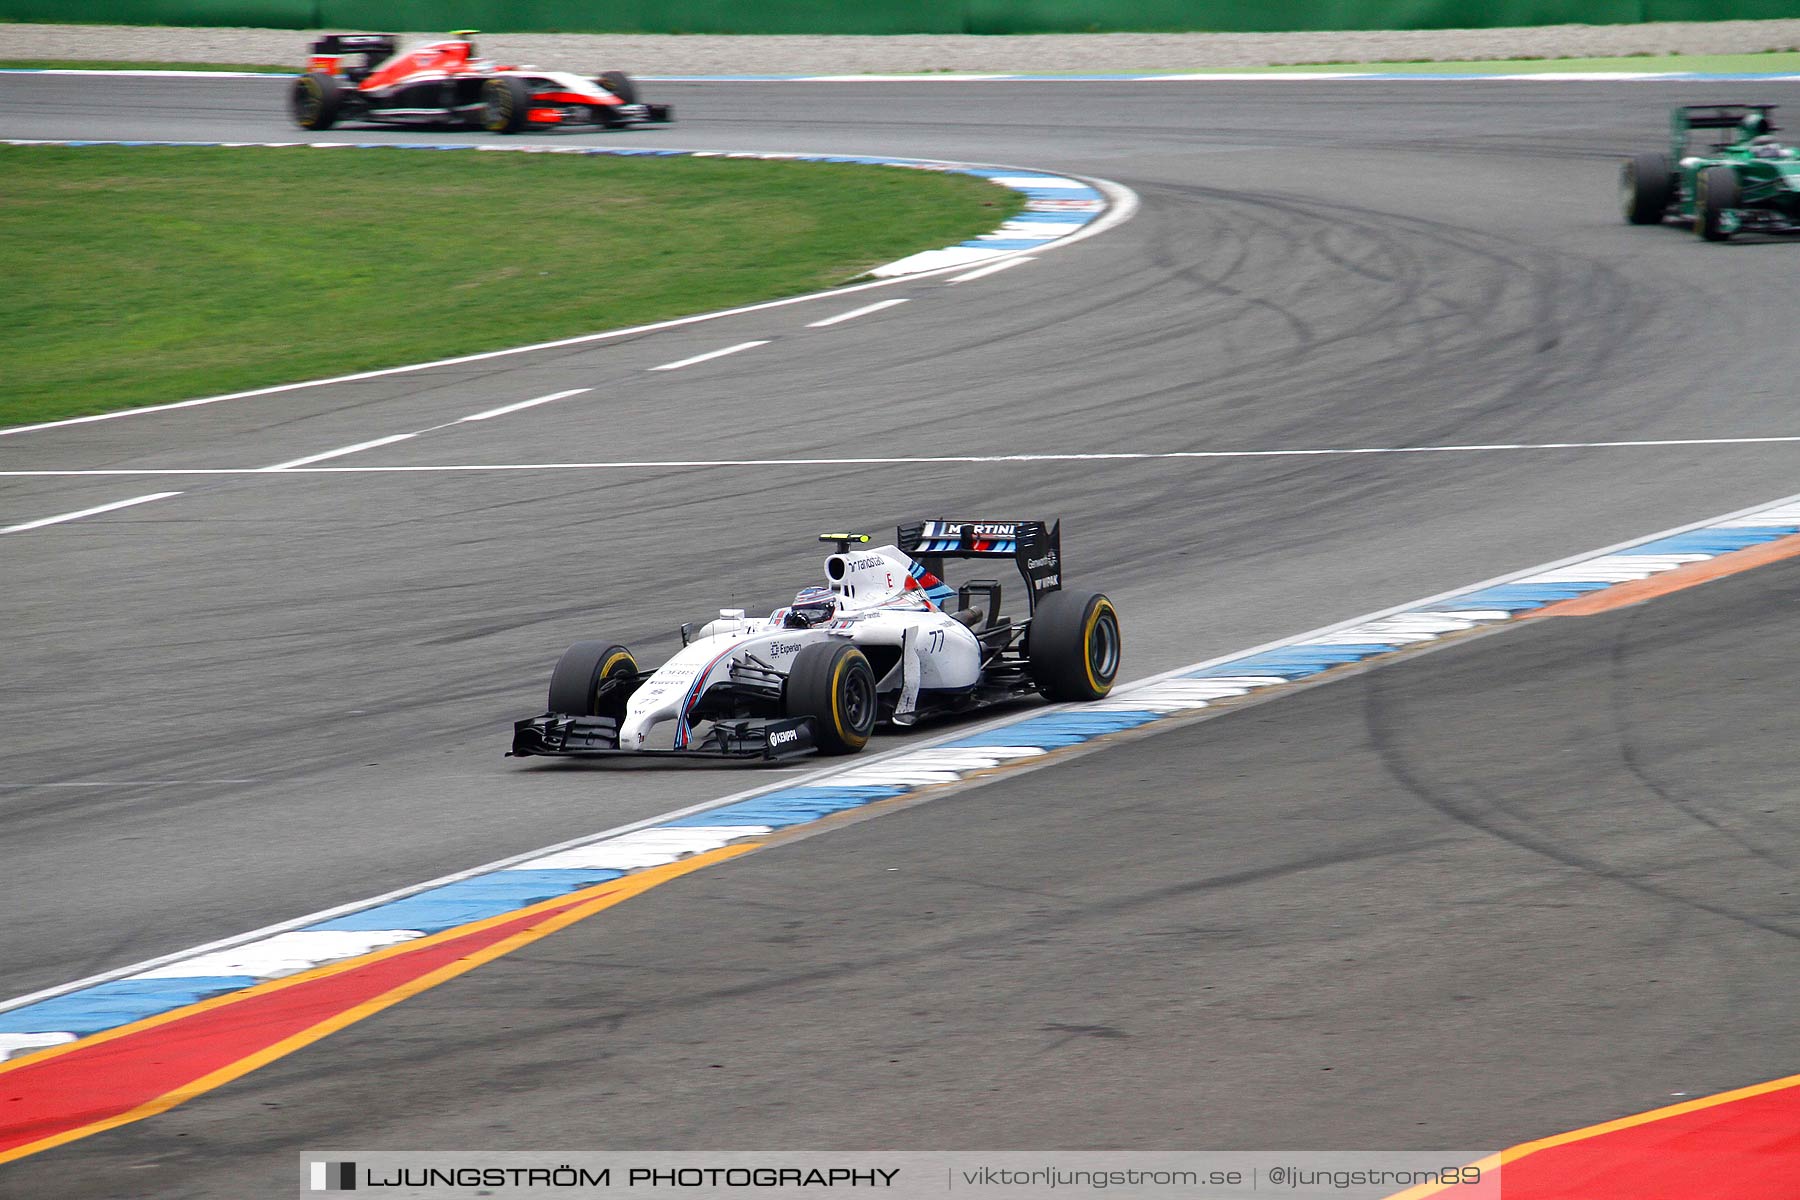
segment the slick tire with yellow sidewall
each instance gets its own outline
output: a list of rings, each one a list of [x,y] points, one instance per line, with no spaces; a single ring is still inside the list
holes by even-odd
[[[297,78],[291,88],[289,102],[291,115],[297,125],[304,129],[316,131],[329,130],[335,123],[343,103],[344,87],[336,77],[323,72],[310,72]]]
[[[599,84],[627,104],[636,104],[640,102],[635,82],[629,75],[621,71],[604,71],[596,78]]]
[[[482,87],[482,125],[488,132],[507,134],[521,132],[530,125],[531,88],[517,77],[503,76],[488,80]]]
[[[566,715],[623,717],[625,694],[618,689],[604,699],[600,695],[601,684],[625,674],[637,675],[638,667],[630,651],[624,646],[604,641],[584,641],[573,644],[561,657],[552,672],[548,692],[549,712]]]
[[[855,647],[839,641],[808,644],[797,654],[786,680],[783,710],[789,717],[808,716],[814,719],[816,747],[824,755],[845,755],[860,751],[870,738],[878,715],[875,674],[866,657]]]
[[[1054,701],[1090,701],[1104,698],[1111,690],[1121,662],[1122,644],[1118,615],[1111,601],[1104,594],[1055,591],[1038,600],[1027,635],[1026,649],[1033,681],[1044,696]]]

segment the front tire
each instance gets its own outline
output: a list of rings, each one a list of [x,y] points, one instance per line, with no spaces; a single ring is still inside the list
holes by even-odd
[[[1058,590],[1038,600],[1027,634],[1027,655],[1032,677],[1042,695],[1054,701],[1091,701],[1103,698],[1111,691],[1121,662],[1122,642],[1117,611],[1103,593],[1079,594]]]
[[[531,90],[523,80],[513,77],[498,77],[487,81],[482,90],[483,109],[481,126],[489,132],[505,134],[516,133],[528,128],[531,99]]]
[[[638,92],[635,81],[627,73],[620,71],[605,71],[596,77],[598,84],[627,104],[639,104]]]
[[[563,715],[623,717],[627,690],[610,688],[605,695],[601,694],[602,685],[608,682],[638,675],[638,666],[630,651],[624,646],[604,641],[582,641],[574,644],[562,655],[552,672],[548,692],[548,711]]]
[[[290,112],[296,124],[307,130],[320,131],[329,129],[336,121],[343,104],[345,88],[335,76],[321,72],[309,72],[295,80],[289,95]]]
[[[1622,165],[1620,181],[1620,198],[1623,215],[1628,222],[1635,225],[1653,225],[1663,223],[1675,188],[1674,172],[1667,153],[1638,153]]]
[[[1724,227],[1724,211],[1737,208],[1741,202],[1741,190],[1736,172],[1728,166],[1714,166],[1701,170],[1696,179],[1694,228],[1698,235],[1709,242],[1720,242],[1728,239],[1732,232]]]
[[[823,755],[847,755],[861,750],[873,731],[878,711],[875,675],[867,659],[858,648],[836,640],[806,645],[795,658],[786,681],[783,706],[786,716],[808,716],[814,718],[815,744]]]

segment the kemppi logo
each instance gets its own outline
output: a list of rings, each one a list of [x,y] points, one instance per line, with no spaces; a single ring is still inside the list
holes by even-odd
[[[797,729],[790,728],[781,730],[771,731],[768,736],[768,743],[771,748],[778,748],[798,741],[799,734]]]

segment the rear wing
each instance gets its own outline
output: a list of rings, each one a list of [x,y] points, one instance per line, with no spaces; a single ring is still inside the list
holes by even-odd
[[[1779,105],[1762,103],[1752,104],[1738,103],[1676,106],[1671,113],[1671,132],[1677,155],[1685,148],[1689,131],[1699,129],[1737,129],[1748,115],[1758,112],[1764,119],[1764,132],[1773,132],[1777,128],[1769,118],[1769,114]],[[1731,138],[1719,144],[1727,146],[1738,139]]]
[[[902,525],[897,528],[898,547],[940,580],[944,575],[943,562],[946,558],[966,560],[989,558],[1013,559],[1025,583],[1033,611],[1040,597],[1061,588],[1060,522],[1050,524],[1040,521],[976,521],[933,519]]]
[[[309,69],[329,74],[340,74],[358,83],[381,64],[399,52],[400,38],[392,34],[332,34],[323,36],[312,43]],[[362,55],[362,64],[345,67],[338,66],[342,57]]]

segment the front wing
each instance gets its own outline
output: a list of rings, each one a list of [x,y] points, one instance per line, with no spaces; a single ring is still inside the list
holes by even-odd
[[[816,747],[813,718],[750,718],[717,722],[698,743],[686,749],[624,749],[619,746],[618,722],[610,717],[550,713],[516,722],[511,757],[542,756],[589,757],[610,756],[780,760],[812,752]]]

